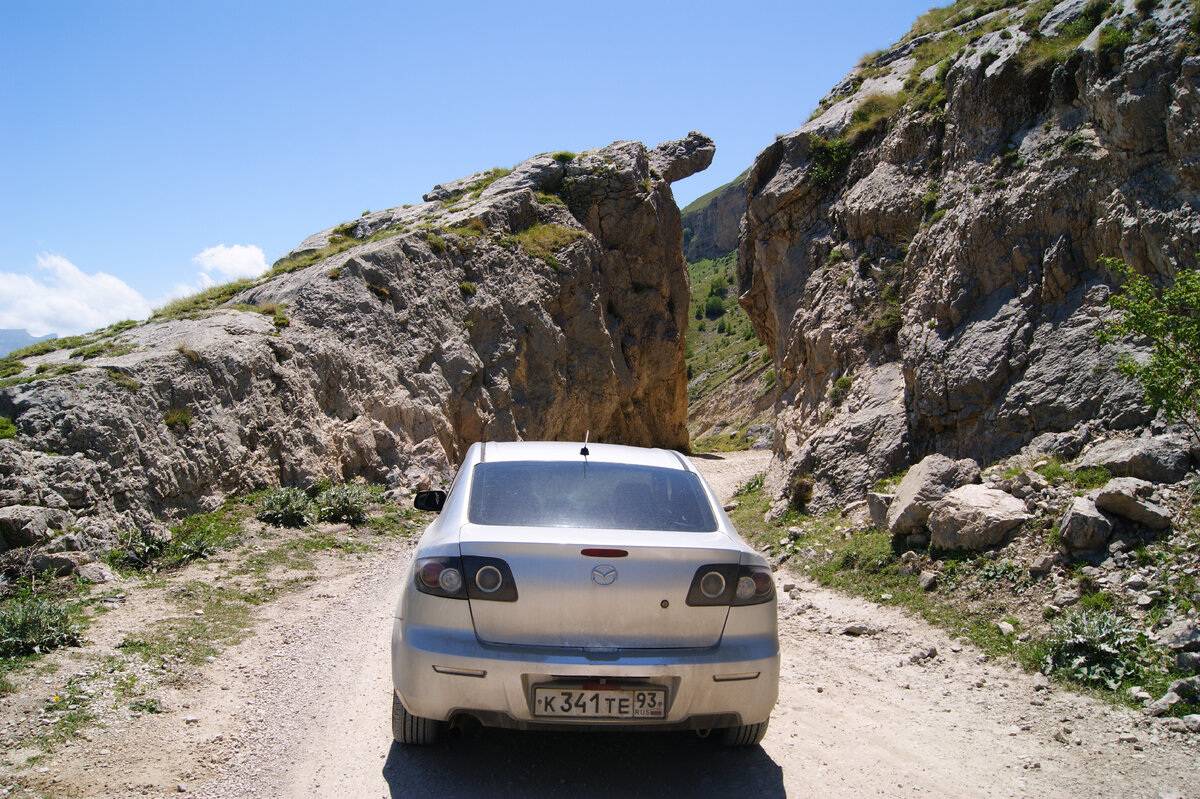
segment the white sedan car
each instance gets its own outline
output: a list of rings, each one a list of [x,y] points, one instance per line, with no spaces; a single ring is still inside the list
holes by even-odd
[[[473,719],[486,726],[522,729],[691,729],[733,745],[755,745],[763,738],[778,691],[779,655],[774,584],[768,563],[739,537],[712,491],[687,459],[672,451],[599,444],[533,442],[487,443],[471,446],[449,492],[419,492],[416,507],[441,513],[421,537],[395,616],[392,641],[393,735],[402,744],[434,744],[449,726]]]

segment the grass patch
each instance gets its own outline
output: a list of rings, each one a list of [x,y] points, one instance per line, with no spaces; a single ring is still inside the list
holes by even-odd
[[[138,391],[141,387],[139,382],[128,375],[113,367],[109,367],[105,371],[110,380],[122,388],[132,393]]]
[[[567,151],[560,151],[551,155],[552,159],[560,163],[569,163],[575,160],[578,154]]]
[[[0,440],[5,439],[11,439],[16,437],[18,431],[13,419],[4,416],[0,416]]]
[[[1019,54],[1020,61],[1029,69],[1064,61],[1103,20],[1111,5],[1110,0],[1092,0],[1084,9],[1080,16],[1059,26],[1054,36],[1048,37],[1034,36],[1023,48]]]
[[[170,528],[170,539],[160,538],[145,530],[129,531],[120,535],[118,546],[104,556],[105,561],[114,568],[123,571],[156,572],[178,568],[197,560],[207,559],[219,551],[234,547],[240,539],[244,521],[251,516],[251,505],[257,500],[258,492],[237,498],[228,499],[218,510],[208,513],[192,515]]]
[[[234,309],[247,312],[253,312],[272,317],[273,323],[277,329],[282,329],[290,325],[290,320],[286,315],[284,308],[287,303],[263,302],[255,305],[241,304],[233,306]]]
[[[695,453],[708,453],[741,451],[749,449],[751,442],[746,433],[746,428],[736,428],[730,432],[701,438],[691,442],[691,450]]]
[[[189,409],[185,408],[172,408],[167,411],[164,416],[164,423],[169,428],[181,428],[186,431],[192,424],[192,415]]]
[[[198,665],[206,658],[217,655],[221,648],[244,640],[250,629],[252,608],[269,600],[279,589],[266,588],[254,592],[225,587],[217,587],[198,581],[190,581],[169,592],[168,596],[186,615],[165,619],[134,635],[127,637],[117,645],[124,652],[138,655],[147,661],[177,662]]]
[[[474,296],[477,292],[477,285],[469,281],[464,281],[459,283],[460,292],[465,296],[469,297]]]
[[[868,140],[886,129],[888,121],[902,109],[908,100],[907,94],[902,91],[894,94],[875,93],[867,96],[854,111],[851,117],[851,123],[844,134],[853,147],[860,147]]]
[[[194,318],[223,304],[239,293],[256,285],[254,281],[242,279],[208,288],[195,294],[177,299],[154,311],[151,319],[157,321],[184,318]]]
[[[101,357],[116,357],[133,352],[136,348],[132,343],[122,340],[105,339],[97,343],[75,349],[71,352],[70,357],[74,358],[78,357],[86,360]]]
[[[518,233],[513,237],[524,251],[531,256],[544,259],[548,256],[553,256],[559,250],[577,240],[588,236],[585,231],[579,230],[556,224],[536,224]]]

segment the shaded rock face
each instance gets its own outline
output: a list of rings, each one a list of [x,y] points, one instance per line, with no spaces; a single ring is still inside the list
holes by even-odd
[[[1191,39],[1185,7],[1154,9],[1155,28],[1118,53],[1097,54],[1098,30],[1057,59],[1039,61],[1022,23],[1038,4],[1020,3],[950,31],[904,42],[855,72],[824,101],[820,115],[760,153],[745,182],[749,209],[739,248],[739,297],[774,356],[779,385],[777,460],[766,487],[785,493],[798,472],[812,476],[815,511],[856,499],[898,461],[910,464],[932,451],[989,463],[1015,452],[1037,435],[1071,430],[1082,418],[1097,430],[1134,428],[1150,420],[1137,388],[1113,369],[1119,352],[1096,343],[1114,277],[1098,266],[1100,256],[1120,257],[1143,272],[1165,279],[1200,250],[1200,215],[1194,201],[1200,182],[1200,58],[1185,57],[1181,46]],[[891,401],[904,408],[902,429],[861,426],[856,414],[879,397],[856,388],[877,385],[881,369],[901,372]],[[915,66],[922,44],[952,33],[960,37],[948,60],[921,70]],[[872,96],[908,105],[864,127],[851,128],[852,114]],[[856,479],[846,482],[837,465],[883,434],[887,441]],[[1063,2],[1044,21],[1051,37],[1062,20],[1078,15],[1083,4]],[[1131,2],[1102,25],[1143,25]],[[829,401],[834,380],[850,376],[855,387],[838,405]],[[917,108],[916,96],[943,88],[945,105]],[[894,94],[908,77],[916,84],[906,99]]]
[[[679,216],[668,184],[708,165],[713,142],[695,133],[651,150],[637,142],[620,142],[564,161],[537,156],[506,174],[480,175],[434,189],[423,204],[374,213],[310,237],[289,258],[336,244],[354,245],[313,265],[267,278],[211,312],[136,326],[122,334],[132,353],[84,361],[82,371],[0,390],[0,413],[15,420],[18,436],[0,443],[0,505],[41,506],[122,525],[149,525],[155,517],[207,507],[228,493],[268,485],[357,477],[423,487],[449,476],[468,445],[481,439],[581,439],[680,448],[687,447],[684,343],[689,295]],[[67,351],[26,359],[28,376],[40,364],[65,362]],[[287,323],[278,328],[271,315],[237,307],[279,307]]]
[[[732,181],[689,204],[682,212],[684,254],[690,263],[709,258],[715,258],[735,250],[738,246],[741,220],[746,211],[745,180],[747,173],[743,173]]]

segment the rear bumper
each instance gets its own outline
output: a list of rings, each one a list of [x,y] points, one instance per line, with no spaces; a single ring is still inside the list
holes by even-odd
[[[622,650],[607,653],[555,647],[502,646],[482,644],[471,631],[415,624],[412,620],[395,619],[392,640],[392,673],[395,692],[412,715],[446,721],[458,715],[471,715],[485,725],[526,729],[573,727],[577,728],[700,729],[759,723],[768,718],[778,696],[779,652],[776,636],[726,637],[719,646],[703,649]],[[668,712],[664,719],[629,721],[535,718],[530,706],[534,686],[548,681],[604,678],[646,682],[667,687]]]

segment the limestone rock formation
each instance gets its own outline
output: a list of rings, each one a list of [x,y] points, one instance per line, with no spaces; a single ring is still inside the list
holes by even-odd
[[[200,302],[142,324],[101,331],[89,347],[28,356],[0,394],[0,415],[15,422],[16,437],[0,441],[0,506],[30,506],[8,514],[3,538],[9,546],[39,539],[69,511],[73,536],[93,544],[118,528],[155,527],[156,519],[211,506],[226,494],[262,486],[359,477],[418,487],[447,478],[469,444],[481,439],[580,439],[686,448],[684,343],[689,281],[681,250],[681,224],[669,183],[709,165],[713,142],[694,133],[654,149],[628,141],[578,154],[556,153],[438,187],[420,204],[376,212],[311,236],[264,277],[210,308]]]
[[[1119,352],[1096,342],[1115,278],[1097,263],[1101,256],[1119,257],[1143,272],[1165,279],[1200,250],[1200,214],[1193,200],[1200,185],[1200,64],[1189,4],[1016,2],[992,11],[978,2],[862,63],[828,96],[809,123],[773,143],[758,156],[746,179],[748,211],[739,251],[739,299],[773,353],[779,386],[777,457],[766,487],[786,495],[801,474],[814,483],[810,506],[816,511],[860,498],[874,480],[933,451],[988,463],[1013,453],[1039,435],[1064,433],[1087,419],[1094,431],[1131,429],[1151,419],[1137,388],[1113,368]],[[836,380],[849,378],[855,386],[841,403],[830,402]],[[850,475],[843,465],[849,457],[860,466]]]
[[[702,196],[685,207],[681,213],[684,254],[689,262],[720,256],[737,249],[741,221],[746,211],[745,181],[748,170],[730,182]]]

